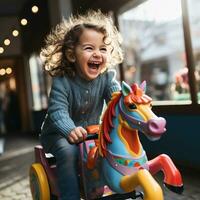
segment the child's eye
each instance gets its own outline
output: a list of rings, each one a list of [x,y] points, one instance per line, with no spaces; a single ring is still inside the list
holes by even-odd
[[[92,50],[92,47],[86,47],[83,49],[88,50]]]
[[[101,48],[100,51],[103,52],[107,52],[107,48]]]

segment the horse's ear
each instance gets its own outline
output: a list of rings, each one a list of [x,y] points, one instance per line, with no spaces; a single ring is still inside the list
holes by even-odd
[[[122,81],[122,94],[125,96],[129,95],[132,91],[131,87],[126,83],[127,82]]]
[[[140,84],[140,88],[145,92],[146,92],[146,81],[145,80]]]

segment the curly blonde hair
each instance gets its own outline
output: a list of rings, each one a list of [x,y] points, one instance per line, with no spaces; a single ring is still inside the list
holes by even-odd
[[[70,50],[74,52],[74,49],[78,43],[83,30],[88,29],[93,29],[104,34],[104,42],[111,47],[111,56],[105,68],[121,63],[123,59],[123,55],[121,47],[121,43],[122,41],[121,36],[117,29],[114,25],[112,20],[109,16],[102,14],[101,10],[95,11],[90,10],[84,15],[71,16],[68,20],[64,20],[59,24],[51,32],[46,39],[46,45],[41,51],[40,56],[44,64],[44,68],[50,75],[54,76],[66,73],[72,77],[75,73],[75,69],[73,64],[67,59],[66,55],[66,51]]]

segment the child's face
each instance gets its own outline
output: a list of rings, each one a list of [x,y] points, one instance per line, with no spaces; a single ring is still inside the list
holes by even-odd
[[[88,29],[84,30],[80,37],[79,42],[75,49],[75,55],[74,53],[75,61],[75,65],[76,69],[80,76],[87,80],[92,80],[98,77],[98,76],[105,67],[109,53],[109,49],[107,45],[105,45],[103,40],[104,36],[103,34],[92,29]]]

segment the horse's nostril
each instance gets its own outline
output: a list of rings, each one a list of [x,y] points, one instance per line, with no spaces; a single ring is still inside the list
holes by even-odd
[[[158,124],[154,122],[150,122],[149,126],[150,126],[151,129],[158,129],[159,128]]]
[[[165,128],[166,122],[164,118],[159,118],[155,119],[151,119],[148,123],[148,127],[150,132],[154,134],[160,134],[164,132],[165,132]]]
[[[149,124],[149,130],[152,132],[157,132],[157,131],[159,128],[158,124],[154,121],[151,121]]]

